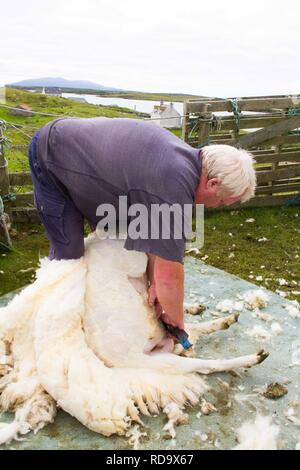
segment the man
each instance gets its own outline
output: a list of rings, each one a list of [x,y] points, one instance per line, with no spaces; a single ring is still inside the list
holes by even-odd
[[[245,151],[222,145],[206,146],[201,150],[193,148],[166,130],[152,123],[130,119],[88,118],[61,118],[49,123],[35,135],[29,146],[29,158],[34,186],[35,204],[50,241],[50,259],[69,259],[81,257],[84,253],[83,229],[85,218],[94,230],[98,222],[97,209],[100,204],[108,203],[118,210],[120,196],[127,196],[128,207],[138,203],[149,209],[156,204],[178,205],[183,208],[185,204],[203,204],[207,207],[216,207],[240,201],[244,202],[254,195],[256,182],[252,156]],[[167,240],[160,233],[158,239],[126,237],[125,249],[145,252],[148,256],[149,303],[156,305],[157,312],[167,324],[183,328],[184,271],[183,264],[185,241],[184,235],[179,239],[172,234]]]

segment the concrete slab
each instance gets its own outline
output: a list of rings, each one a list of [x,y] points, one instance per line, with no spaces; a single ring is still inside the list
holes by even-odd
[[[208,382],[212,388],[205,398],[215,405],[218,411],[207,416],[196,417],[201,408],[189,409],[189,424],[178,426],[176,440],[163,439],[162,428],[166,420],[162,416],[144,419],[147,436],[141,440],[140,448],[152,450],[169,449],[230,449],[236,445],[236,429],[246,420],[254,420],[257,412],[274,417],[273,421],[280,426],[280,435],[281,447],[285,449],[294,449],[300,435],[300,426],[287,419],[285,413],[291,401],[300,400],[299,386],[300,382],[300,320],[291,318],[284,307],[290,302],[267,290],[270,299],[269,304],[264,311],[272,315],[283,331],[269,340],[247,336],[247,332],[257,325],[262,326],[270,332],[270,324],[253,317],[251,311],[243,310],[239,323],[226,330],[202,338],[197,347],[197,355],[206,358],[232,357],[249,353],[262,349],[270,351],[270,357],[262,364],[252,369],[240,372],[240,376],[227,373],[207,377]],[[90,431],[69,415],[60,411],[54,424],[48,426],[35,435],[29,434],[22,442],[14,442],[9,446],[0,448],[5,449],[105,449],[111,450],[129,449],[127,438],[121,437],[106,438]],[[185,264],[186,274],[186,301],[191,302],[202,302],[208,307],[202,317],[191,317],[192,321],[208,320],[212,318],[211,314],[220,300],[228,299],[236,299],[237,294],[242,294],[250,289],[258,289],[254,285],[192,258],[188,257]],[[273,382],[287,382],[288,394],[277,400],[268,399],[254,393],[254,389]],[[0,306],[4,305],[13,297],[14,293],[0,298]],[[3,413],[0,420],[8,422],[13,418],[11,414]],[[295,416],[300,418],[300,406],[295,406]],[[207,439],[203,442],[199,434],[207,434]],[[221,381],[229,383],[227,388]]]

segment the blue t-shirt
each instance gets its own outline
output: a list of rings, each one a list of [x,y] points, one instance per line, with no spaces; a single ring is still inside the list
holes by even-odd
[[[108,203],[114,206],[118,215],[119,203],[119,196],[126,196],[129,206],[136,203],[143,203],[149,210],[153,204],[178,204],[182,207],[186,204],[193,204],[201,172],[201,152],[184,142],[169,131],[153,123],[134,119],[100,118],[63,118],[51,122],[41,129],[38,144],[38,159],[42,169],[51,179],[55,185],[75,207],[79,213],[95,228],[99,218],[96,214],[99,204]],[[159,239],[134,239],[128,234],[124,248],[155,254],[169,260],[182,262],[184,253],[185,237],[165,239],[160,234]],[[68,247],[66,257],[70,258],[72,250]]]

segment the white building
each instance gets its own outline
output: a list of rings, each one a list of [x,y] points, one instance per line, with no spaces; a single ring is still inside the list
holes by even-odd
[[[181,116],[174,106],[172,102],[166,104],[161,100],[160,105],[154,106],[154,109],[151,114],[151,119],[153,119],[153,122],[163,127],[168,128],[181,128]]]
[[[62,96],[62,92],[60,88],[58,87],[43,87],[42,92],[42,94],[44,94],[52,96],[60,97]]]

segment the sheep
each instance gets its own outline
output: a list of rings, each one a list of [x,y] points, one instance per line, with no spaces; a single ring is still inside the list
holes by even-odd
[[[253,366],[263,361],[268,356],[264,351],[232,359],[209,360],[181,356],[182,348],[177,344],[173,352],[159,351],[149,353],[155,344],[164,339],[166,332],[156,317],[154,309],[147,303],[147,284],[145,276],[148,257],[143,253],[125,250],[122,240],[100,240],[94,232],[85,241],[85,255],[77,260],[55,260],[43,259],[35,281],[14,298],[9,305],[0,310],[0,352],[3,351],[0,372],[0,409],[16,411],[14,423],[0,426],[0,445],[32,430],[36,431],[54,420],[57,405],[90,429],[106,436],[114,434],[125,435],[133,423],[142,424],[141,415],[152,415],[164,412],[174,420],[174,408],[177,412],[179,422],[183,415],[182,411],[186,405],[196,405],[209,388],[204,379],[199,375]],[[238,320],[238,314],[233,314],[223,318],[203,323],[185,324],[193,343],[202,335],[227,328]]]

